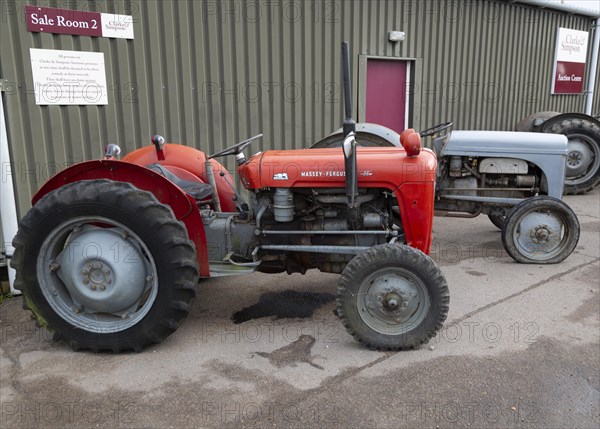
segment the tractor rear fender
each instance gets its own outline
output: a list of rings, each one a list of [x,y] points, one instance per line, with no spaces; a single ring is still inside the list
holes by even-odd
[[[201,277],[209,277],[209,268],[206,238],[203,223],[194,198],[188,195],[180,188],[161,175],[145,167],[125,161],[109,160],[94,160],[76,164],[58,173],[49,179],[37,192],[32,199],[32,206],[47,194],[69,183],[88,180],[107,179],[115,181],[130,183],[139,189],[150,192],[155,196],[160,203],[170,206],[176,218],[185,224],[189,238],[195,243],[197,260],[199,265],[199,273]]]
[[[164,160],[159,160],[154,146],[146,146],[129,153],[121,159],[125,161],[143,166],[158,163],[168,167],[176,167],[185,170],[194,175],[206,183],[208,183],[205,164],[206,160],[206,154],[200,150],[187,146],[178,144],[166,143],[163,148]],[[215,179],[216,186],[220,201],[222,211],[227,212],[233,212],[237,211],[235,204],[235,193],[232,186],[235,182],[235,180],[224,166],[215,159],[211,159],[211,164]]]
[[[541,111],[529,115],[523,118],[517,123],[515,127],[515,131],[522,132],[529,132],[534,131],[534,129],[544,122],[556,116],[561,115],[561,112],[553,111]]]
[[[600,128],[600,121],[593,117],[585,114],[579,113],[564,113],[553,116],[537,126],[533,126],[533,131],[543,132],[553,126],[553,125],[566,119],[578,119],[586,121],[593,123]]]
[[[395,131],[382,125],[370,123],[356,123],[356,138],[359,146],[369,146],[373,147],[392,146],[400,147],[400,135]],[[329,135],[311,146],[312,149],[321,148],[340,147],[344,137],[343,128],[339,128]]]

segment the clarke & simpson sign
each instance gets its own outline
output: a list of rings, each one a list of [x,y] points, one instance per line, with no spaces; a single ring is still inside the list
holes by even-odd
[[[586,65],[588,38],[588,32],[575,30],[564,28],[559,28],[557,32],[557,38],[555,54],[553,77],[552,94],[581,94],[583,91],[585,66]]]

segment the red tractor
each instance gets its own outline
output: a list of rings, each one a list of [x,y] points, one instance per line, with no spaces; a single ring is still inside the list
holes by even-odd
[[[16,250],[11,263],[17,271],[17,287],[23,292],[24,306],[32,311],[39,323],[76,349],[105,350],[139,350],[151,343],[157,343],[176,330],[189,311],[199,278],[266,272],[303,273],[313,267],[325,272],[342,273],[337,292],[337,313],[347,330],[359,341],[372,349],[398,350],[416,347],[432,338],[442,326],[449,308],[449,291],[444,275],[428,254],[431,245],[437,161],[434,152],[421,148],[419,134],[404,134],[401,147],[357,147],[350,107],[347,45],[343,45],[346,101],[345,139],[341,148],[258,152],[247,160],[242,151],[260,135],[209,156],[197,149],[165,142],[159,135],[153,138],[154,145],[137,150],[117,161],[118,147],[109,145],[105,159],[78,163],[53,177],[34,195],[32,209],[23,217],[14,244]],[[236,156],[238,176],[251,197],[246,203],[236,191],[231,174],[214,158]]]

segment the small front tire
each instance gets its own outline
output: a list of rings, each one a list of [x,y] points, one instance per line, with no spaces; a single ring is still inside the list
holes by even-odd
[[[578,220],[572,209],[564,202],[555,198],[547,196],[539,196],[524,200],[515,206],[508,215],[502,231],[502,242],[507,253],[516,261],[521,263],[542,264],[552,264],[561,262],[571,254],[577,245],[579,239],[580,229]]]
[[[355,256],[344,269],[337,290],[337,313],[348,332],[357,340],[373,350],[402,350],[414,348],[429,341],[441,328],[446,318],[449,307],[449,295],[447,283],[441,271],[432,259],[417,249],[402,245],[392,244],[381,244],[373,247]]]

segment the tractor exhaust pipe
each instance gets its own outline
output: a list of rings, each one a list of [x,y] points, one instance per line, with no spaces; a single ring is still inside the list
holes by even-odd
[[[343,122],[343,130],[345,138],[343,145],[343,150],[345,161],[346,194],[348,198],[349,214],[349,219],[351,223],[356,222],[358,218],[358,212],[356,204],[358,192],[357,161],[355,133],[356,133],[356,125],[352,115],[351,81],[350,76],[349,42],[342,42],[342,61],[344,92],[345,118]]]
[[[343,124],[343,131],[345,136],[352,132],[356,132],[356,125],[354,120],[352,117],[351,83],[350,74],[349,49],[349,43],[345,41],[342,44],[342,59],[344,94],[345,116]]]

